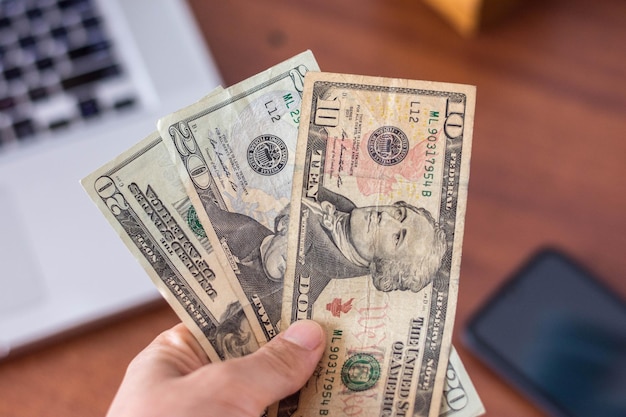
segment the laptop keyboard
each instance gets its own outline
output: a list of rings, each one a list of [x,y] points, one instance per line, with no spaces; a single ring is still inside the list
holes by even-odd
[[[14,142],[29,140],[63,131],[101,117],[106,113],[124,111],[137,105],[138,96],[115,52],[111,38],[107,34],[107,28],[94,0],[0,0],[0,148]]]

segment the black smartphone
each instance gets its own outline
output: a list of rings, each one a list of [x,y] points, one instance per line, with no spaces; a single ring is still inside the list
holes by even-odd
[[[626,303],[563,252],[550,248],[538,252],[506,282],[470,320],[463,332],[463,343],[497,373],[518,388],[552,415],[562,417],[626,417]]]

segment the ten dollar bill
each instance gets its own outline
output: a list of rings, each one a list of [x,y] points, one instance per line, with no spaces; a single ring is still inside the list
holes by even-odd
[[[348,412],[364,416],[435,416],[439,414],[450,345],[457,296],[468,179],[475,97],[473,86],[310,72],[306,75],[294,176],[281,327],[299,319],[312,318],[325,326],[329,343],[318,370],[299,394],[281,402],[278,415],[335,415]]]

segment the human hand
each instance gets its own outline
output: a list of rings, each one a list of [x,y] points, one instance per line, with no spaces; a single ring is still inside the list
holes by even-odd
[[[297,322],[251,355],[211,364],[200,345],[184,325],[180,324],[162,333],[130,362],[125,376],[106,417],[174,417],[259,417],[267,406],[295,392],[304,385],[313,372],[325,348],[325,338],[322,328],[315,322],[306,320]]]

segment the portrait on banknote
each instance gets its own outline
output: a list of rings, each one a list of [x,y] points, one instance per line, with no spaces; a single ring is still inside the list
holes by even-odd
[[[417,293],[432,280],[441,263],[446,247],[445,233],[426,209],[399,200],[389,204],[358,207],[347,198],[320,186],[313,197],[303,197],[300,229],[306,234],[306,240],[302,244],[303,263],[311,266],[308,299],[313,304],[331,279],[343,279],[369,275],[375,288],[380,291],[409,290]]]
[[[208,199],[203,199],[204,209],[211,219],[213,227],[224,242],[228,242],[229,254],[237,259],[237,269],[239,282],[245,294],[249,294],[251,304],[262,308],[271,323],[279,323],[281,312],[283,278],[286,252],[286,215],[278,214],[274,220],[275,226],[274,230],[250,216],[223,209]]]

